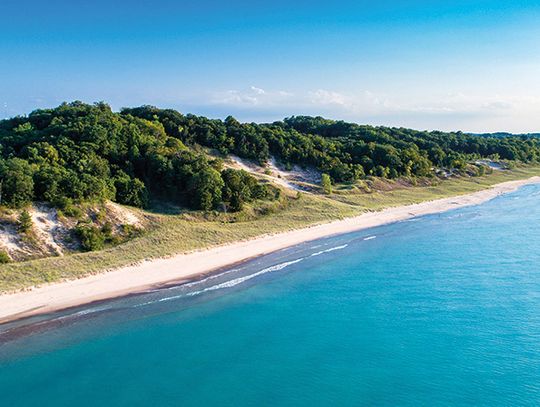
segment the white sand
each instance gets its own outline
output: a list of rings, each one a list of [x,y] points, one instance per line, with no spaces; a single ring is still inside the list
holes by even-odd
[[[479,204],[502,194],[511,192],[526,184],[540,183],[540,177],[534,177],[526,180],[512,181],[498,184],[489,189],[466,195],[442,199],[411,205],[385,209],[379,212],[371,212],[355,217],[292,231],[271,235],[267,235],[251,240],[221,246],[206,250],[178,255],[168,258],[149,261],[105,273],[74,280],[46,285],[27,291],[0,296],[0,322],[5,322],[27,316],[57,310],[140,291],[176,281],[180,281],[257,256],[265,254],[307,241],[395,222],[423,215],[443,212],[455,208]]]

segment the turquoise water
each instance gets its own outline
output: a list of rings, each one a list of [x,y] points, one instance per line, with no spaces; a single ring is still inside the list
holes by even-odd
[[[5,406],[331,406],[540,405],[540,186],[528,186],[517,192],[477,206],[301,245],[257,260],[200,283],[118,300],[35,320],[32,327],[3,326],[0,349],[0,405]]]

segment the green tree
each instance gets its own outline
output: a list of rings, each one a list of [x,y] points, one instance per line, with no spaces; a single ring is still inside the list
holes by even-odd
[[[252,200],[252,195],[250,179],[251,178],[248,173],[243,170],[228,169],[222,172],[222,177],[224,181],[223,196],[223,200],[229,203],[230,209],[233,211],[240,211],[243,207],[244,203]]]
[[[116,201],[123,204],[143,208],[148,207],[148,192],[144,183],[138,179],[131,179],[126,173],[122,172],[115,178],[114,184],[116,191]]]
[[[25,160],[17,158],[13,158],[5,161],[0,161],[0,180],[2,180],[2,202],[13,207],[20,207],[31,202],[33,199],[34,193],[33,170],[30,164]]]
[[[222,198],[231,210],[239,210],[248,201],[272,198],[271,188],[259,182],[248,174],[224,172],[218,177],[223,168],[219,162],[208,158],[208,154],[233,154],[263,164],[271,158],[289,167],[299,166],[327,174],[333,182],[353,182],[369,174],[389,178],[430,176],[438,166],[464,172],[470,171],[470,163],[485,157],[498,157],[512,167],[517,162],[538,162],[540,158],[540,138],[506,135],[470,135],[462,133],[423,132],[400,128],[374,127],[316,117],[298,116],[267,124],[241,123],[230,116],[223,121],[150,106],[142,106],[115,113],[106,103],[87,104],[77,101],[50,109],[38,109],[26,116],[0,120],[0,204],[21,207],[34,200],[45,201],[57,206],[110,199],[126,204],[144,207],[150,197],[167,200],[196,209],[214,209]]]
[[[33,221],[31,216],[28,210],[24,209],[20,214],[18,217],[17,222],[17,228],[20,233],[24,234],[28,234],[32,231],[33,227]]]
[[[321,176],[321,186],[325,194],[331,194],[332,192],[332,183],[331,179],[329,175],[325,173],[324,172]]]
[[[191,202],[194,207],[201,210],[208,211],[216,207],[221,202],[222,194],[222,190],[224,183],[219,172],[210,167],[206,167],[201,171],[195,174],[190,180]]]

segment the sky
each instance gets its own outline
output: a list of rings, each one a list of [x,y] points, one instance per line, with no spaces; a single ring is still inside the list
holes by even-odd
[[[299,0],[247,1],[99,0],[87,1],[63,0],[1,0],[0,5],[0,118],[29,113],[34,109],[58,106],[62,101],[108,102],[114,109],[149,104],[221,119],[231,114],[242,121],[270,122],[294,115],[316,115],[360,123],[433,130],[540,132],[540,1],[462,0],[445,1],[413,0],[343,1]]]

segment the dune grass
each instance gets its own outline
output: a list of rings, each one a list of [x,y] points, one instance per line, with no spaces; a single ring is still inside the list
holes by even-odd
[[[49,282],[77,278],[136,263],[146,259],[158,258],[251,238],[265,234],[285,231],[358,215],[366,211],[374,211],[386,208],[476,192],[501,182],[527,178],[540,174],[540,167],[522,167],[509,171],[495,172],[487,176],[470,178],[466,177],[440,181],[436,185],[405,187],[397,183],[389,183],[384,186],[388,190],[365,193],[356,188],[348,189],[338,189],[330,196],[306,194],[286,196],[278,210],[265,215],[239,217],[235,219],[228,216],[214,216],[209,219],[201,214],[193,213],[179,215],[145,214],[153,226],[142,236],[120,245],[96,252],[82,253],[0,265],[0,292],[11,291]]]

